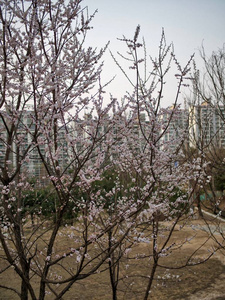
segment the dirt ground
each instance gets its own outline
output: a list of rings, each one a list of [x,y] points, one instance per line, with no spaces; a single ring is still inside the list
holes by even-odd
[[[212,282],[208,282],[207,286],[195,292],[191,295],[187,297],[187,300],[225,300],[225,268],[224,268],[225,264],[225,252],[223,251],[219,251],[215,254],[214,258],[216,259],[212,272],[214,275],[214,279]],[[225,229],[225,220],[219,217],[220,221],[220,226],[224,235]],[[223,271],[222,273],[218,272],[218,274],[216,271],[218,267],[219,264],[224,269]],[[208,230],[207,226],[202,225],[202,229]],[[204,212],[204,216],[208,216],[212,215],[206,212]],[[218,232],[215,236],[219,235]],[[216,227],[214,230],[216,231]]]
[[[188,297],[187,300],[224,300],[225,298],[225,273],[223,274],[222,274],[216,278],[214,283],[209,285],[208,287],[203,290],[201,290]]]
[[[225,300],[225,251],[219,251],[206,263],[180,269],[171,270],[166,268],[158,268],[149,300]],[[112,298],[108,274],[104,273],[92,276],[73,285],[69,292],[63,298],[63,300],[111,300]],[[143,278],[143,275],[149,274],[148,265],[143,261],[133,261],[130,271],[130,278],[119,283],[118,288],[118,300],[143,300],[143,292],[146,286],[146,278]],[[209,232],[207,225],[202,220],[194,219],[190,227],[186,227],[182,234],[187,236],[192,235],[194,230],[196,234],[195,239],[191,240],[185,247],[177,251],[175,254],[165,258],[165,264],[169,266],[176,266],[183,260],[190,256],[190,254],[202,244]],[[14,271],[10,270],[7,275],[0,273],[0,285],[12,281],[15,287],[19,284],[15,277]],[[11,293],[10,292],[0,288],[0,300],[15,300],[20,299]],[[181,234],[179,230],[175,230],[173,240],[179,239]],[[145,250],[146,245],[141,243],[136,251]],[[221,237],[217,232],[218,228],[211,226],[211,229],[215,231],[215,236]],[[205,255],[207,247],[199,252],[199,256]],[[221,221],[221,228],[225,231],[225,222]],[[49,300],[55,299],[51,294],[45,298]]]

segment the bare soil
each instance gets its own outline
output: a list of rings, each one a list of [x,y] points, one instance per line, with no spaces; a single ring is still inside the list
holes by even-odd
[[[196,235],[195,239],[191,240],[185,246],[169,256],[161,259],[161,264],[167,266],[167,268],[158,268],[156,274],[152,290],[149,299],[156,300],[225,300],[225,253],[219,250],[211,259],[204,263],[194,266],[178,269],[171,269],[168,267],[178,267],[204,242],[209,230],[203,220],[193,220],[192,226],[186,227],[183,231],[175,230],[173,240],[181,239],[181,234],[186,237],[193,235],[193,227]],[[120,281],[118,287],[118,300],[142,300],[147,282],[147,277],[150,273],[150,269],[151,261],[144,260],[134,260],[129,263],[128,271],[126,271],[126,266],[121,266],[121,276],[129,273],[129,277]],[[109,279],[109,275],[106,271],[89,277],[86,279],[74,284],[70,290],[63,298],[63,300],[111,300],[112,296]],[[18,281],[13,270],[9,269],[7,273],[0,274],[0,285],[9,282],[13,282],[15,287],[19,285]],[[15,294],[7,290],[0,288],[0,300],[15,300],[20,299]],[[148,245],[141,243],[134,251],[149,253]],[[201,257],[207,254],[208,246],[199,250],[197,257]],[[45,298],[50,300],[54,299],[53,295],[50,295]],[[4,267],[0,260],[0,268]],[[222,226],[225,228],[225,221]],[[211,244],[215,243],[210,241]]]

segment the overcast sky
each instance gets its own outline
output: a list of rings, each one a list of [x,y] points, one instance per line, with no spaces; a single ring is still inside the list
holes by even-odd
[[[148,53],[155,57],[157,52],[162,30],[164,27],[166,38],[168,43],[173,42],[177,59],[184,65],[189,59],[191,54],[195,53],[195,59],[200,68],[200,62],[198,50],[203,44],[207,54],[222,47],[225,41],[225,0],[111,0],[84,0],[82,4],[88,6],[90,15],[97,8],[98,12],[92,22],[93,29],[89,34],[88,41],[93,46],[102,47],[110,40],[110,50],[116,55],[117,51],[124,51],[122,44],[117,38],[122,38],[123,34],[128,38],[132,38],[137,25],[140,24],[141,28],[140,36],[145,38]],[[105,81],[117,74],[117,77],[108,89],[115,96],[121,98],[125,92],[130,89],[129,85],[124,78],[108,53],[105,56],[105,67],[102,80]],[[173,95],[172,90],[165,98],[169,105],[172,101]]]

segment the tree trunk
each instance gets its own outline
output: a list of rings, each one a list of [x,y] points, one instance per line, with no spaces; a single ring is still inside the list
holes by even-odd
[[[29,291],[28,289],[27,282],[24,280],[22,280],[21,287],[21,300],[28,300],[28,291]],[[24,275],[27,281],[29,281],[29,267],[26,263],[23,267],[23,269]]]
[[[147,300],[149,296],[149,293],[151,289],[153,281],[157,266],[158,262],[158,260],[155,260],[153,265],[151,273],[147,287],[144,298],[144,300]]]
[[[117,300],[117,287],[116,276],[115,271],[116,273],[116,268],[114,258],[114,253],[109,256],[109,259],[110,257],[109,264],[110,282],[111,284],[113,300]],[[112,245],[111,243],[112,233],[113,232],[109,231],[108,236],[109,242],[109,246],[108,251],[110,252]]]
[[[203,218],[203,213],[201,208],[201,204],[200,193],[198,193],[196,199],[197,203],[198,213],[200,218]]]

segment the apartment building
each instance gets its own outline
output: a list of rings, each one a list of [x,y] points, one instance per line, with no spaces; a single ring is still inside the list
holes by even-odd
[[[190,146],[195,147],[200,144],[205,147],[209,146],[212,144],[219,148],[225,147],[225,110],[224,106],[214,107],[210,106],[208,103],[204,102],[202,104],[196,105],[189,105],[189,140]]]
[[[16,168],[20,163],[22,166],[22,171],[27,174],[30,178],[35,177],[40,184],[46,183],[46,171],[40,156],[39,150],[46,160],[48,161],[47,157],[50,152],[54,153],[54,148],[52,144],[53,139],[51,129],[49,132],[49,138],[40,133],[36,134],[36,128],[34,114],[34,110],[28,109],[17,113],[17,117],[13,119],[12,115],[6,111],[1,111],[2,118],[0,118],[0,166],[4,168],[4,164],[7,163],[10,168]],[[65,128],[61,126],[58,131],[57,139],[59,152],[58,157],[59,163],[64,166],[69,159]],[[12,136],[13,141],[8,146],[8,139],[10,134],[11,126],[15,126]],[[8,158],[8,162],[6,162],[6,152],[7,146],[10,154]],[[40,140],[39,146],[37,149],[36,140]],[[35,135],[36,139],[33,139]]]
[[[183,109],[171,106],[170,109],[161,110],[158,123],[155,134],[160,137],[159,149],[170,151],[175,151],[177,147],[183,143],[189,143],[190,147],[195,147],[201,142],[206,147],[212,143],[218,147],[225,147],[225,111],[224,107],[215,108],[210,106],[205,102],[200,105],[190,105],[188,109]],[[84,155],[88,149],[87,142],[94,138],[99,140],[93,152],[93,159],[96,157],[95,152],[102,148],[102,142],[106,137],[106,133],[109,129],[108,124],[108,120],[110,123],[110,117],[102,124],[98,125],[91,115],[85,115],[83,119],[78,119],[72,123],[71,127],[61,125],[57,138],[59,149],[58,158],[61,166],[65,166],[74,160],[73,154],[70,149],[70,140],[72,140],[74,148],[78,155]],[[15,141],[13,144],[10,159],[16,167],[18,156],[27,158],[22,161],[23,170],[40,181],[46,174],[44,166],[42,162],[33,138],[35,131],[34,113],[31,109],[21,113],[19,121]],[[136,141],[136,150],[144,148],[146,142],[142,135],[139,125],[139,120],[142,125],[142,129],[148,136],[151,129],[151,123],[144,114],[140,114],[140,119],[131,117],[133,121],[129,123],[132,138]],[[5,152],[7,145],[7,133],[5,125],[1,118],[0,123],[0,164],[4,164]],[[45,136],[39,146],[41,153],[45,156],[46,161],[52,146],[51,130],[49,136],[49,141],[47,141]],[[116,127],[112,129],[111,139],[122,139],[119,131],[117,135],[117,130],[121,131],[122,126]],[[41,134],[38,139],[42,139]],[[0,113],[6,114],[5,111]],[[73,162],[70,166],[73,167]]]
[[[168,109],[164,109],[166,110],[162,111],[161,118],[161,132],[160,130],[161,138],[161,149],[167,149],[171,151],[172,151],[176,150],[178,146],[184,143],[184,138],[186,143],[187,141],[188,143],[188,113],[187,109],[183,109],[176,107],[172,106]]]

